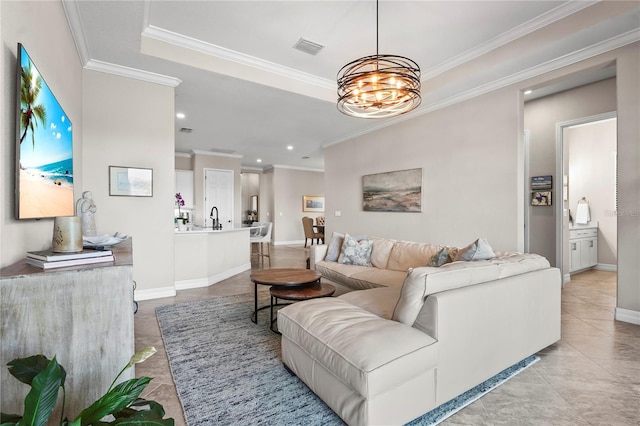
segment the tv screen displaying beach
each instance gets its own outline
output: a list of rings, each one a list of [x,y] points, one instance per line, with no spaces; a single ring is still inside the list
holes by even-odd
[[[19,122],[17,140],[17,219],[27,219],[74,215],[72,136],[72,124],[27,53],[23,46],[19,44]]]

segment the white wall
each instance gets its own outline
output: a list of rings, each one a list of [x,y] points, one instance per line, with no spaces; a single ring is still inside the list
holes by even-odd
[[[615,164],[614,160],[617,147],[616,132],[617,121],[613,119],[567,129],[565,144],[569,144],[568,193],[569,207],[575,218],[578,202],[584,196],[589,203],[591,223],[598,223],[598,264],[611,265],[615,266],[617,262],[617,222],[615,212]]]
[[[334,231],[460,246],[467,245],[480,236],[486,238],[496,250],[516,250],[518,243],[517,214],[517,165],[516,161],[518,134],[517,91],[500,90],[337,145],[330,146],[325,151],[325,182],[327,206],[327,235]],[[410,213],[366,212],[362,210],[362,175],[413,168],[423,168],[422,213]],[[341,216],[335,217],[335,211],[341,211]]]
[[[274,242],[282,244],[289,243],[295,243],[304,241],[304,232],[302,224],[302,217],[307,216],[314,218],[318,216],[324,216],[325,213],[302,212],[303,195],[325,196],[324,183],[324,173],[320,171],[313,171],[279,167],[275,167],[273,173],[273,186],[274,190],[273,207],[274,213],[273,220],[274,224],[273,231]]]
[[[174,89],[164,86],[93,71],[84,71],[84,141],[83,152],[84,190],[92,190],[97,207],[96,222],[98,234],[120,232],[133,236],[134,278],[137,284],[136,293],[142,294],[151,289],[158,293],[172,294],[174,286],[174,227],[173,223],[174,191]],[[153,197],[109,196],[109,166],[121,166],[153,169]]]
[[[18,221],[14,219],[15,128],[16,118],[17,42],[23,44],[40,72],[73,124],[74,186],[74,198],[78,199],[83,189],[82,158],[83,153],[82,70],[61,2],[27,2],[1,1],[0,6],[0,26],[2,46],[0,52],[1,68],[0,72],[1,80],[0,122],[2,130],[2,142],[0,150],[0,266],[6,266],[21,260],[27,251],[46,249],[51,247],[53,219]]]

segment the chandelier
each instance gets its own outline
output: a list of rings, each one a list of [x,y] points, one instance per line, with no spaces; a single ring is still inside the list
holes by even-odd
[[[339,111],[347,115],[362,118],[386,118],[409,112],[418,106],[421,102],[420,87],[420,68],[414,61],[405,57],[392,55],[379,55],[378,50],[378,0],[376,0],[376,55],[366,56],[350,62],[340,69],[337,76],[338,90],[338,100],[337,107]]]

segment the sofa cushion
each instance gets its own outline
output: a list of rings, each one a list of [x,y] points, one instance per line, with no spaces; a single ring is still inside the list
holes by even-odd
[[[394,245],[394,240],[387,239],[383,238],[379,238],[373,237],[373,245],[371,257],[371,262],[373,266],[382,269],[386,269],[391,251]]]
[[[354,265],[345,265],[335,262],[320,261],[315,263],[315,270],[321,273],[322,277],[331,281],[342,284],[348,287],[356,290],[373,288],[381,286],[373,283],[351,278],[351,277],[360,272],[366,272],[370,270],[382,271],[377,268]]]
[[[475,241],[469,245],[463,248],[459,249],[453,261],[466,261],[485,260],[493,258],[496,256],[492,249],[487,240],[480,238]]]
[[[338,297],[356,306],[358,306],[384,319],[391,319],[393,314],[394,309],[400,296],[401,287],[385,287],[354,291],[352,291],[344,294]]]
[[[387,320],[339,298],[320,298],[293,304],[282,308],[278,313],[278,330],[287,338],[307,352],[311,358],[328,370],[365,399],[369,399],[395,388],[411,380],[418,371],[427,371],[435,368],[438,361],[438,344],[435,339],[416,329],[394,321]]]
[[[386,269],[381,269],[373,267],[351,274],[350,279],[360,281],[364,284],[358,287],[367,288],[365,283],[375,284],[373,286],[369,285],[368,287],[376,287],[380,286],[401,288],[406,277],[407,273],[403,271],[397,271]]]
[[[359,241],[345,232],[344,240],[338,261],[341,264],[367,266],[371,266],[371,253],[373,245],[373,241],[369,239],[364,239]]]
[[[327,253],[324,260],[332,262],[336,262],[338,260],[344,240],[344,234],[333,231],[331,239],[328,245]],[[358,241],[364,239],[368,239],[368,235],[359,235],[353,237]]]
[[[442,246],[432,244],[403,241],[396,241],[391,251],[387,265],[387,269],[389,269],[406,272],[410,268],[425,266],[432,256],[442,249]]]

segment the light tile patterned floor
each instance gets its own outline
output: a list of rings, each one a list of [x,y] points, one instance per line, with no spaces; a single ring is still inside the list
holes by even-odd
[[[562,340],[538,353],[542,360],[441,424],[450,425],[640,425],[640,326],[613,320],[616,296],[616,274],[611,272],[588,271],[572,276],[572,281],[564,285],[562,293]],[[164,305],[218,296],[253,292],[253,286],[249,279],[250,270],[207,288],[179,291],[176,297],[139,302],[139,311],[135,317],[135,338],[136,350],[151,344],[158,349],[158,354],[136,367],[136,376],[146,375],[154,378],[143,395],[164,404],[168,416],[174,417],[177,425],[185,425],[182,410],[175,391],[155,314],[155,307]],[[305,267],[307,252],[302,246],[272,246],[272,267]],[[253,264],[253,269],[261,269],[261,265]]]

